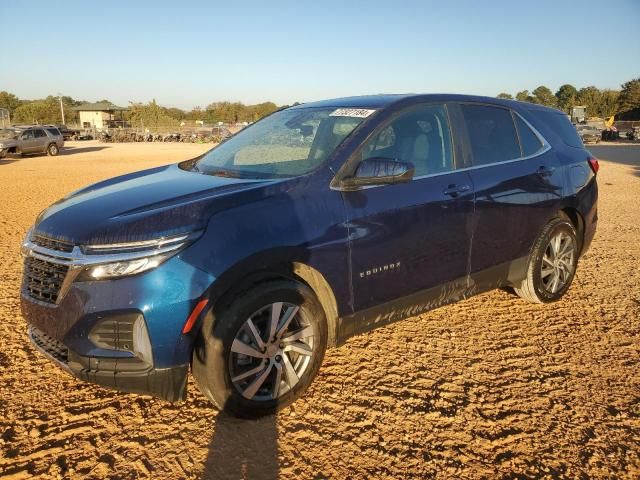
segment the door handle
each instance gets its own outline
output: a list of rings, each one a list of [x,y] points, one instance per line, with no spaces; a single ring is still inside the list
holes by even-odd
[[[552,175],[555,169],[554,167],[540,166],[537,171],[537,174],[543,177],[547,177]]]
[[[456,184],[452,184],[443,190],[443,194],[449,196],[456,198],[459,194],[461,194],[470,190],[471,188],[469,185],[465,184],[458,185]]]

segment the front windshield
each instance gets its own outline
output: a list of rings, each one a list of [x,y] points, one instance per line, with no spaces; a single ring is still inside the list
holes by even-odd
[[[305,174],[320,166],[343,140],[373,111],[335,108],[310,107],[283,110],[275,113],[241,131],[206,154],[192,166],[192,170],[207,174],[230,176],[245,178],[263,178],[296,176]]]

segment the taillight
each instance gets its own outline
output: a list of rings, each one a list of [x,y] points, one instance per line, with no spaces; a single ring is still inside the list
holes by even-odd
[[[588,158],[588,162],[591,168],[595,175],[599,170],[599,163],[597,159],[595,157],[591,156]]]

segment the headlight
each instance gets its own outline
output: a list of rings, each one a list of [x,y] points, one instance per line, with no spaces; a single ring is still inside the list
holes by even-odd
[[[75,281],[92,281],[110,279],[139,274],[155,268],[176,254],[200,236],[201,232],[167,237],[163,237],[158,239],[115,244],[87,245],[82,247],[82,256],[78,266],[83,266]]]
[[[123,261],[93,266],[84,271],[84,275],[78,280],[99,280],[109,278],[126,276],[141,273],[154,268],[160,265],[164,261],[175,254],[172,252],[171,254],[159,255],[127,261]]]

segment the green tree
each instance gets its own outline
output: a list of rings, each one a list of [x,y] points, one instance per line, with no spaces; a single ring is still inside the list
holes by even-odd
[[[599,106],[601,102],[602,95],[600,91],[597,87],[593,86],[589,86],[583,88],[579,90],[577,96],[577,100],[580,105],[584,105],[586,108],[586,113],[588,117],[598,116],[599,110]]]
[[[533,94],[534,102],[543,105],[554,107],[557,105],[557,99],[549,88],[545,86],[541,85],[536,88],[532,93]]]
[[[0,91],[0,108],[4,108],[9,110],[11,114],[15,109],[19,107],[22,103],[17,96],[8,92],[4,91]]]
[[[504,99],[513,99],[513,97],[511,94],[502,92],[497,95],[497,98]]]
[[[558,90],[555,94],[557,101],[557,106],[568,114],[570,108],[576,105],[576,100],[578,92],[574,86],[570,84],[565,84],[560,86]]]
[[[524,90],[517,93],[515,98],[517,99],[515,100],[526,102],[533,103],[534,100],[532,96],[529,95],[529,91],[528,90]]]
[[[19,107],[15,109],[12,120],[17,123],[59,124],[62,121],[59,101],[57,97],[50,96],[42,100],[27,101],[23,102]]]
[[[597,115],[604,118],[610,117],[614,115],[618,112],[618,105],[620,94],[620,92],[615,90],[602,90],[600,101],[598,106]]]
[[[249,107],[251,118],[247,119],[243,119],[242,121],[256,121],[278,110],[278,106],[272,102],[264,102],[264,103],[253,105]]]
[[[640,107],[640,78],[637,78],[622,84],[622,89],[619,96],[618,103],[618,112],[625,112]]]
[[[166,113],[171,117],[177,120],[185,120],[187,115],[186,112],[178,108],[172,107],[166,109]]]
[[[177,126],[179,125],[179,121],[168,114],[167,109],[158,105],[155,99],[147,104],[137,103],[132,103],[127,114],[128,119],[132,125],[136,127],[144,125],[145,128],[150,127]]]

